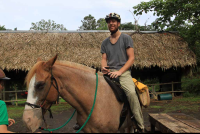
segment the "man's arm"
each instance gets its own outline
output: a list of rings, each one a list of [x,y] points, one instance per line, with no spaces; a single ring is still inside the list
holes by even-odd
[[[126,71],[133,65],[134,61],[134,49],[132,48],[127,48],[126,52],[127,50],[128,60],[123,67],[119,70],[122,74]]]
[[[108,74],[106,73],[110,72],[109,69],[104,68],[107,67],[107,58],[106,53],[103,53],[102,55],[101,66],[103,75],[104,74]]]
[[[113,78],[118,78],[116,77],[120,76],[131,67],[134,62],[134,49],[132,48],[128,48],[127,47],[126,52],[127,50],[128,60],[122,68],[118,71],[109,73],[110,77]]]
[[[13,133],[15,132],[8,131],[7,126],[5,125],[0,125],[0,133]]]

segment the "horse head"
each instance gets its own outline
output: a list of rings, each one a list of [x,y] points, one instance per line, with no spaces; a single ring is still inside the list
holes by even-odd
[[[28,93],[27,100],[23,115],[23,121],[27,127],[27,128],[33,132],[37,130],[42,123],[45,114],[47,110],[49,110],[52,104],[56,101],[59,94],[58,87],[56,87],[57,83],[54,77],[53,76],[52,69],[55,62],[57,58],[57,55],[52,58],[46,62],[39,60],[37,62],[28,73],[26,77],[26,82],[28,90]]]

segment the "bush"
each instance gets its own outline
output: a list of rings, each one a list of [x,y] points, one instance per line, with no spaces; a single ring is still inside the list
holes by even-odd
[[[190,79],[191,80],[187,81],[186,82],[187,78],[183,78],[182,81],[182,87],[183,91],[187,91],[184,93],[185,98],[187,95],[188,97],[197,96],[200,94],[200,78],[196,78]]]
[[[183,97],[196,97],[197,95],[193,93],[189,93],[188,91],[184,93],[183,92]]]

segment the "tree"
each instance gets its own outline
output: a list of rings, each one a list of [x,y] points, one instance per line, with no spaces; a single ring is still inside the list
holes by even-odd
[[[44,30],[67,30],[64,26],[63,24],[56,24],[55,21],[48,19],[50,20],[46,21],[43,19],[41,21],[34,23],[32,23],[32,28],[31,26],[30,31],[31,29],[39,31]]]
[[[97,25],[96,20],[90,13],[89,16],[85,16],[84,19],[85,20],[81,20],[82,24],[82,26],[78,27],[82,30],[96,30]]]
[[[135,16],[136,15],[142,15],[145,11],[145,13],[149,12],[153,12],[153,14],[158,16],[158,17],[154,23],[155,28],[159,30],[164,30],[162,29],[173,31],[178,31],[183,38],[188,42],[190,48],[196,53],[197,57],[197,64],[199,64],[200,66],[200,56],[198,52],[200,51],[200,4],[199,0],[152,0],[148,2],[142,2],[136,6],[133,7]]]
[[[192,22],[193,25],[195,25],[199,22],[200,8],[200,4],[199,0],[152,0],[148,2],[140,2],[142,3],[138,5],[133,7],[134,11],[134,14],[138,15],[142,15],[143,11],[144,12],[146,13],[151,11],[155,12],[153,14],[158,16],[159,17],[156,23],[162,29],[165,27],[163,26],[174,27],[178,27],[183,25],[188,21]],[[175,17],[175,18],[173,21],[172,18]]]
[[[97,22],[97,30],[108,30],[107,24],[104,18],[100,18]]]
[[[0,30],[6,30],[5,26],[3,25],[2,27],[0,24]]]
[[[135,26],[136,25],[132,24],[132,22],[127,22],[129,23],[122,23],[119,28],[119,29],[124,30],[135,30]]]
[[[155,27],[154,29],[152,25],[148,25],[146,26],[139,26],[139,30],[142,31],[156,31]]]

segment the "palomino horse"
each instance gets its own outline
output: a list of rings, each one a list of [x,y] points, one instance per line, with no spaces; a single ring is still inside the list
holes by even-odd
[[[26,81],[28,89],[27,106],[26,104],[23,116],[23,120],[28,129],[34,132],[41,124],[43,120],[43,114],[51,107],[52,103],[56,101],[60,92],[60,96],[74,108],[77,110],[77,122],[81,127],[86,120],[89,114],[93,104],[94,98],[95,93],[96,81],[95,69],[90,68],[76,63],[56,61],[57,55],[46,62],[42,61],[38,61],[32,68],[29,72],[26,78]],[[117,132],[119,127],[120,119],[120,115],[123,107],[123,103],[118,102],[114,93],[110,86],[106,82],[101,72],[98,72],[98,78],[99,82],[98,87],[96,101],[92,115],[85,127],[82,130],[87,133],[89,132],[98,133],[102,133],[106,132],[108,133]],[[120,129],[120,132],[125,132],[125,128],[136,126],[132,120],[131,122],[131,116],[130,111],[126,119]],[[51,82],[52,74],[54,77],[53,86],[51,86]],[[59,88],[57,90],[55,85]]]

